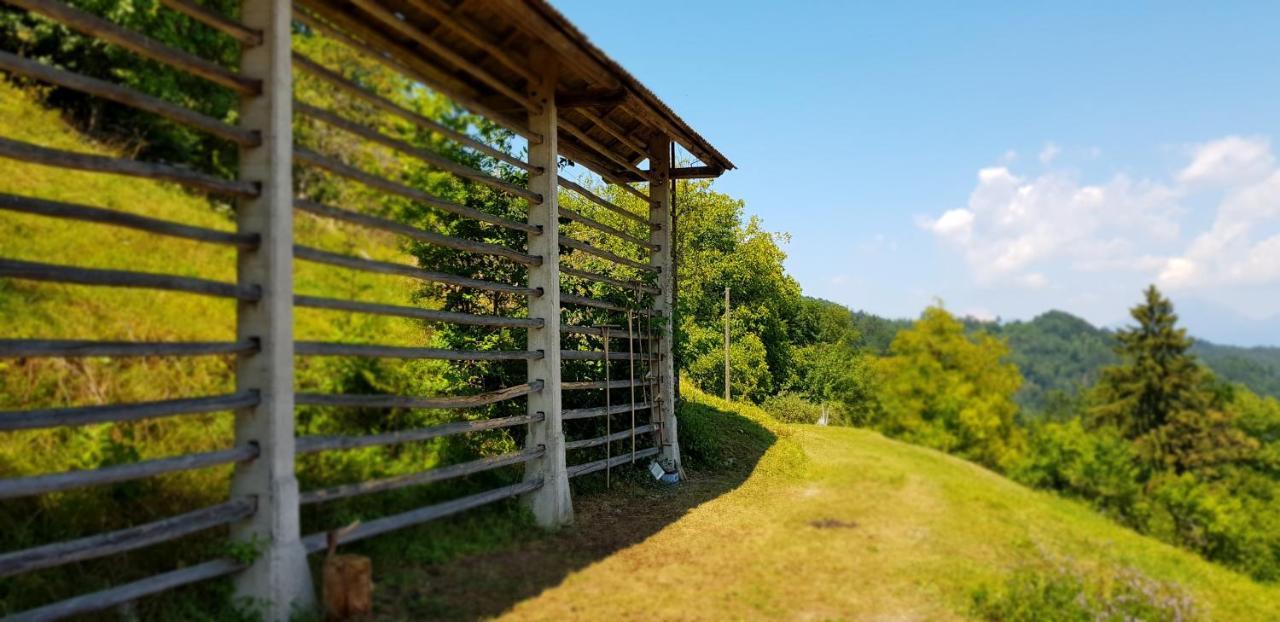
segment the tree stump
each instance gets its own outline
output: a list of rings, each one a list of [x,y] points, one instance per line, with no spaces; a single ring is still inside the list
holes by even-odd
[[[323,595],[327,621],[341,621],[371,615],[372,611],[372,566],[370,558],[358,555],[331,555],[325,559],[323,571]]]

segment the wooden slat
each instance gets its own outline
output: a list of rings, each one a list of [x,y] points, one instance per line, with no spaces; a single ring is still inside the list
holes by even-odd
[[[0,577],[8,576],[129,551],[178,538],[248,517],[256,511],[255,497],[231,500],[224,503],[137,526],[69,541],[50,544],[0,555]]]
[[[657,295],[661,291],[656,287],[635,281],[626,281],[601,274],[583,270],[562,266],[561,271],[563,274],[583,279],[588,281],[612,285],[621,289],[628,291],[633,291],[637,290]]]
[[[566,442],[564,447],[568,450],[586,448],[600,446],[607,443],[630,439],[632,434],[641,434],[656,431],[657,426],[652,424],[648,424],[630,428],[609,435],[576,441]]]
[[[345,544],[459,513],[464,511],[536,490],[542,486],[542,480],[527,481],[394,515],[361,523],[352,530],[341,532],[338,538],[338,544]],[[328,532],[320,532],[303,537],[303,543],[309,554],[327,549]]]
[[[197,76],[214,83],[231,89],[243,95],[259,95],[263,89],[261,81],[240,75],[215,63],[186,52],[168,46],[129,30],[105,19],[54,0],[4,0],[9,4],[19,7],[61,23],[73,29],[127,49],[139,55]]]
[[[446,409],[474,408],[515,398],[541,391],[544,385],[543,381],[538,380],[529,383],[473,395],[422,397],[397,395],[363,394],[300,393],[295,396],[295,403],[299,405],[311,405],[341,407],[380,408]]]
[[[261,144],[261,138],[258,132],[237,127],[216,119],[124,86],[59,69],[0,50],[0,69],[92,95],[140,110],[153,113],[179,123],[246,147],[254,147]]]
[[[542,318],[524,318],[471,314],[425,309],[414,307],[380,304],[337,299],[294,295],[294,305],[300,307],[346,311],[408,318],[463,325],[508,327],[517,328],[538,328],[544,324]]]
[[[304,199],[296,199],[294,203],[295,208],[314,215],[341,220],[362,226],[398,234],[432,245],[475,253],[507,258],[523,265],[532,266],[541,265],[543,258],[498,245],[458,238],[428,231],[392,220],[363,214]]]
[[[152,273],[75,267],[0,258],[0,277],[39,281],[111,287],[142,288],[181,292],[218,297],[226,297],[251,302],[261,298],[261,289],[256,285],[240,285],[197,278]]]
[[[323,109],[296,100],[293,107],[297,112],[365,139],[379,144],[425,162],[438,169],[489,186],[507,194],[537,204],[542,202],[542,197],[538,194],[449,159],[438,154],[419,148]]]
[[[608,302],[582,296],[579,296],[561,292],[560,298],[562,304],[570,304],[584,306],[625,313],[631,309]]]
[[[305,505],[330,501],[361,495],[438,482],[525,462],[545,455],[545,447],[540,447],[503,455],[487,457],[472,461],[433,469],[422,472],[372,480],[322,489],[302,492],[300,496],[300,503]]]
[[[527,233],[540,233],[540,229],[535,226],[486,213],[480,210],[449,202],[416,189],[369,173],[302,147],[295,146],[293,152],[295,161],[324,170],[333,174],[353,180],[368,186],[423,203],[455,215]]]
[[[233,410],[255,406],[260,400],[256,391],[246,391],[240,393],[198,398],[188,398],[158,401],[94,406],[68,407],[21,411],[0,412],[0,431],[86,425],[107,422],[123,422],[177,415],[190,415]]]
[[[230,245],[245,249],[255,249],[259,242],[259,235],[219,231],[107,209],[0,193],[0,210],[4,210],[57,218],[105,224],[197,241]]]
[[[360,98],[384,111],[398,116],[424,130],[438,134],[460,144],[523,170],[538,174],[542,172],[541,167],[534,167],[522,160],[482,142],[470,136],[400,106],[364,88],[333,71],[294,51],[293,57],[294,63],[308,73],[338,88],[345,93]]]
[[[634,151],[642,156],[641,160],[646,157],[647,148],[623,130],[615,125],[602,115],[598,114],[590,109],[581,109],[576,111],[597,126]]]
[[[525,95],[482,67],[470,61],[411,24],[372,0],[349,0],[353,4],[378,21],[386,28],[396,31],[478,79],[491,88],[525,107],[530,112],[536,113],[541,109]]]
[[[144,478],[159,475],[251,460],[257,457],[259,453],[257,446],[251,444],[224,450],[166,458],[92,469],[0,480],[0,499],[20,497],[47,493],[81,487],[107,484]]]
[[[562,350],[561,355],[562,360],[589,361],[602,361],[606,359],[606,353],[603,351],[587,350]],[[607,356],[608,360],[614,361],[621,360],[650,360],[654,358],[650,355],[646,355],[636,354],[634,357],[628,352],[609,351]]]
[[[256,46],[261,44],[263,40],[262,31],[250,28],[229,18],[188,0],[159,0],[164,6],[188,16],[194,20],[230,36],[248,46]]]
[[[584,241],[561,235],[560,240],[560,245],[566,248],[579,251],[617,264],[644,271],[657,272],[657,268],[650,265],[626,258],[604,249],[599,248]]]
[[[488,351],[454,350],[347,343],[300,341],[295,343],[295,354],[301,356],[339,356],[393,358],[469,361],[484,360],[532,360],[542,358],[543,354],[539,351]]]
[[[514,59],[504,48],[501,44],[494,42],[471,26],[454,16],[450,11],[442,9],[431,0],[408,0],[409,5],[426,13],[446,27],[452,30],[518,75],[530,82],[538,80],[532,69]]]
[[[558,125],[560,130],[567,133],[587,147],[604,156],[633,174],[644,176],[645,172],[633,165],[625,158],[621,156],[589,135],[586,130],[577,127],[565,120]]]
[[[562,383],[562,391],[614,389],[650,386],[656,384],[656,381],[636,380],[637,381],[625,380],[612,380],[608,381],[571,381]]]
[[[534,416],[526,415],[469,421],[452,422],[420,429],[406,430],[366,436],[306,436],[298,438],[296,449],[298,454],[347,450],[372,446],[380,446],[421,441],[441,437],[516,426],[539,422],[545,418],[539,414]]]
[[[573,191],[602,207],[614,213],[649,227],[650,223],[647,217],[638,215],[615,204],[603,198],[592,192],[583,186],[563,177],[558,177],[557,181],[558,185]]]
[[[569,420],[584,419],[624,413],[629,413],[632,409],[630,402],[620,405],[615,405],[608,408],[602,407],[563,410],[562,420]],[[646,402],[644,403],[637,403],[634,407],[635,410],[648,410],[652,405]]]
[[[634,455],[629,452],[611,458],[578,465],[569,466],[567,470],[570,478],[626,464],[634,459],[638,460],[659,454],[660,447],[651,447],[636,451]]]
[[[370,272],[398,275],[427,281],[467,288],[527,295],[540,295],[537,289],[475,279],[448,274],[424,270],[411,266],[395,263],[371,260],[323,251],[299,245],[294,245],[294,257],[303,260]]]
[[[71,340],[0,339],[0,358],[59,357],[127,357],[158,356],[203,356],[254,353],[258,348],[257,341],[229,342],[138,342]]]
[[[601,222],[569,209],[559,208],[558,213],[559,217],[579,224],[636,245],[644,249],[656,250],[658,245]]]
[[[173,182],[187,187],[218,194],[236,197],[252,197],[258,195],[259,187],[255,182],[229,180],[168,165],[66,151],[0,138],[0,157],[33,164],[159,180]]]
[[[583,334],[604,337],[606,332],[600,327],[596,326],[583,326],[577,325],[561,324],[561,332],[565,334]],[[611,339],[620,340],[626,340],[629,338],[625,330],[615,327],[609,331],[607,336]],[[654,341],[657,337],[651,336],[637,335],[633,338],[638,341]]]

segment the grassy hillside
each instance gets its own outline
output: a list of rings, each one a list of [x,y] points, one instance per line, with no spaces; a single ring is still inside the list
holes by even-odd
[[[682,414],[683,440],[691,454],[739,461],[754,448],[758,457],[742,485],[695,505],[655,533],[573,572],[556,585],[508,609],[509,619],[608,619],[623,611],[626,619],[752,619],[949,620],[982,619],[975,607],[980,591],[989,599],[1009,589],[1009,580],[1038,565],[1068,566],[1105,581],[1116,596],[1128,580],[1156,593],[1166,589],[1183,594],[1201,620],[1273,620],[1280,609],[1280,587],[1259,584],[1185,552],[1123,529],[1082,505],[1018,485],[984,469],[942,453],[890,440],[868,430],[777,425],[753,407],[725,403],[686,387],[691,404]],[[611,528],[599,518],[578,528],[588,533]],[[695,471],[688,486],[696,491],[699,480],[715,474]],[[756,421],[771,433],[758,434]]]

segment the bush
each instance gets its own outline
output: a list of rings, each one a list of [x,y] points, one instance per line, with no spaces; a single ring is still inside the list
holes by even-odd
[[[770,397],[762,404],[762,408],[779,421],[791,423],[816,424],[820,419],[823,411],[822,406],[812,403],[797,393],[784,393]]]
[[[1145,521],[1145,505],[1142,501],[1141,474],[1129,443],[1110,430],[1086,431],[1078,419],[1063,423],[1046,423],[1030,428],[1029,448],[1024,461],[1010,473],[1014,479],[1030,486],[1052,489],[1071,496],[1088,500],[1098,509],[1132,527],[1140,527]]]

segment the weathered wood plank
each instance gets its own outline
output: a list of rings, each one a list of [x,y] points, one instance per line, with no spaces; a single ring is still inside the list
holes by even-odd
[[[159,0],[161,4],[173,10],[181,13],[196,21],[230,36],[243,44],[250,46],[256,46],[262,44],[263,36],[261,31],[246,26],[189,0]]]
[[[605,444],[622,440],[629,440],[633,434],[641,434],[656,431],[656,426],[652,424],[648,424],[626,429],[621,431],[604,436],[568,442],[565,444],[566,449],[579,449],[600,446]]]
[[[138,342],[116,341],[16,339],[0,339],[0,358],[59,357],[102,357],[183,356],[197,356],[247,354],[257,351],[258,345],[256,341],[227,342]]]
[[[544,321],[540,318],[524,318],[470,314],[426,309],[411,307],[307,296],[294,295],[294,306],[320,309],[337,310],[400,317],[430,321],[465,325],[522,328],[540,327]]]
[[[562,208],[558,211],[560,218],[575,222],[592,229],[649,250],[656,250],[657,245],[601,222],[597,221],[577,212]]]
[[[257,392],[247,392],[199,398],[191,398],[94,406],[68,407],[21,411],[0,412],[0,431],[86,425],[107,422],[123,422],[177,415],[190,415],[233,410],[256,405],[260,399]]]
[[[583,279],[588,281],[611,285],[627,291],[633,291],[637,290],[653,294],[657,294],[661,292],[656,287],[636,281],[629,281],[618,279],[605,275],[583,270],[579,270],[574,268],[562,267],[561,273]]]
[[[0,157],[33,164],[167,181],[207,192],[235,197],[252,197],[259,193],[258,184],[247,181],[229,180],[168,165],[53,149],[0,137]]]
[[[261,81],[245,77],[222,66],[192,54],[160,43],[95,15],[54,0],[6,0],[6,2],[61,23],[73,29],[129,50],[139,55],[231,89],[243,95],[258,95],[262,90]]]
[[[227,232],[182,224],[108,209],[0,193],[0,210],[4,210],[57,218],[105,224],[169,236],[205,242],[231,245],[244,249],[251,249],[259,245],[258,235]]]
[[[338,538],[338,544],[345,544],[459,513],[477,507],[533,491],[542,486],[542,480],[531,480],[473,495],[362,523],[352,530],[342,533]],[[303,544],[309,553],[315,553],[326,549],[328,533],[322,532],[303,537]]]
[[[650,380],[611,380],[609,381],[578,381],[562,382],[562,389],[564,391],[613,389],[652,386],[654,382]]]
[[[632,461],[650,457],[658,454],[660,449],[657,447],[651,447],[645,449],[639,450],[632,454],[630,452],[611,458],[573,466],[569,466],[569,476],[574,477],[622,465]]]
[[[566,236],[560,236],[560,246],[574,250],[576,250],[611,262],[620,265],[647,272],[656,272],[659,270],[653,266],[620,256],[610,251],[596,247],[587,242]]]
[[[606,359],[606,354],[604,351],[585,350],[562,350],[561,355],[562,360],[571,360],[602,361]],[[612,361],[621,360],[631,360],[632,356],[627,352],[609,351],[607,357],[607,359]],[[635,354],[634,360],[650,360],[655,358],[649,355]]]
[[[503,246],[458,238],[428,231],[392,220],[363,214],[304,199],[297,199],[294,204],[297,209],[319,216],[337,219],[366,227],[403,235],[419,241],[437,246],[481,254],[503,257],[527,266],[542,265],[542,257],[531,255]]]
[[[35,495],[81,487],[107,484],[144,478],[174,472],[191,470],[251,460],[259,455],[258,447],[251,444],[224,450],[165,458],[87,470],[74,471],[0,480],[0,499]]]
[[[304,454],[325,451],[339,451],[366,447],[408,443],[441,437],[529,424],[541,421],[541,417],[522,415],[511,417],[452,422],[420,429],[406,430],[366,436],[305,436],[297,439],[297,453]],[[390,407],[385,404],[396,402],[389,400],[381,402],[372,402],[373,406],[359,404],[360,407]],[[367,396],[375,398],[398,398],[402,396]],[[416,403],[412,403],[411,407],[416,407]]]
[[[531,288],[475,279],[448,274],[424,270],[411,266],[395,263],[371,260],[323,251],[299,245],[294,245],[294,257],[303,260],[370,272],[390,274],[461,287],[490,291],[497,291],[525,295],[538,295],[540,291]]]
[[[632,405],[628,402],[621,405],[615,405],[608,408],[604,407],[585,408],[581,409],[565,410],[563,418],[565,420],[585,419],[623,413],[629,413],[632,409]],[[637,403],[634,407],[635,410],[646,410],[652,407],[652,404],[646,402],[644,403]]]
[[[218,297],[226,297],[251,302],[261,298],[261,289],[255,285],[240,285],[190,277],[128,271],[75,267],[0,258],[0,277],[49,282],[111,287],[141,288],[181,292]]]
[[[433,469],[417,473],[377,479],[303,492],[301,496],[301,503],[305,505],[330,501],[361,495],[438,482],[525,462],[542,456],[546,451],[540,447],[497,456],[487,457],[472,461]]]
[[[650,226],[648,219],[623,208],[597,195],[581,185],[562,177],[557,178],[558,185],[573,191],[602,207],[612,212],[629,219],[633,220],[646,226]]]
[[[75,597],[7,617],[5,622],[44,622],[61,619],[75,615],[100,611],[174,588],[231,574],[244,569],[247,565],[232,559],[218,559],[158,575],[112,588]]]
[[[383,345],[327,342],[300,341],[295,343],[295,353],[300,356],[337,356],[453,360],[528,360],[541,358],[543,354],[539,351],[489,351],[451,350],[427,348],[388,346]]]
[[[156,521],[107,533],[32,548],[0,555],[0,577],[8,576],[124,552],[171,540],[238,520],[254,513],[256,506],[255,498],[243,498]]]
[[[432,206],[443,211],[459,216],[514,230],[531,233],[540,233],[539,229],[526,224],[490,214],[476,209],[446,201],[414,188],[363,171],[334,159],[301,147],[294,147],[294,160],[303,164],[315,167],[362,184]]]
[[[176,122],[241,145],[251,147],[261,144],[261,138],[258,133],[231,125],[219,120],[127,87],[63,70],[0,50],[0,70],[22,75],[51,84],[75,90],[158,115]]]
[[[625,313],[629,310],[627,307],[608,302],[582,296],[573,295],[562,292],[560,296],[562,304],[571,304]]]

